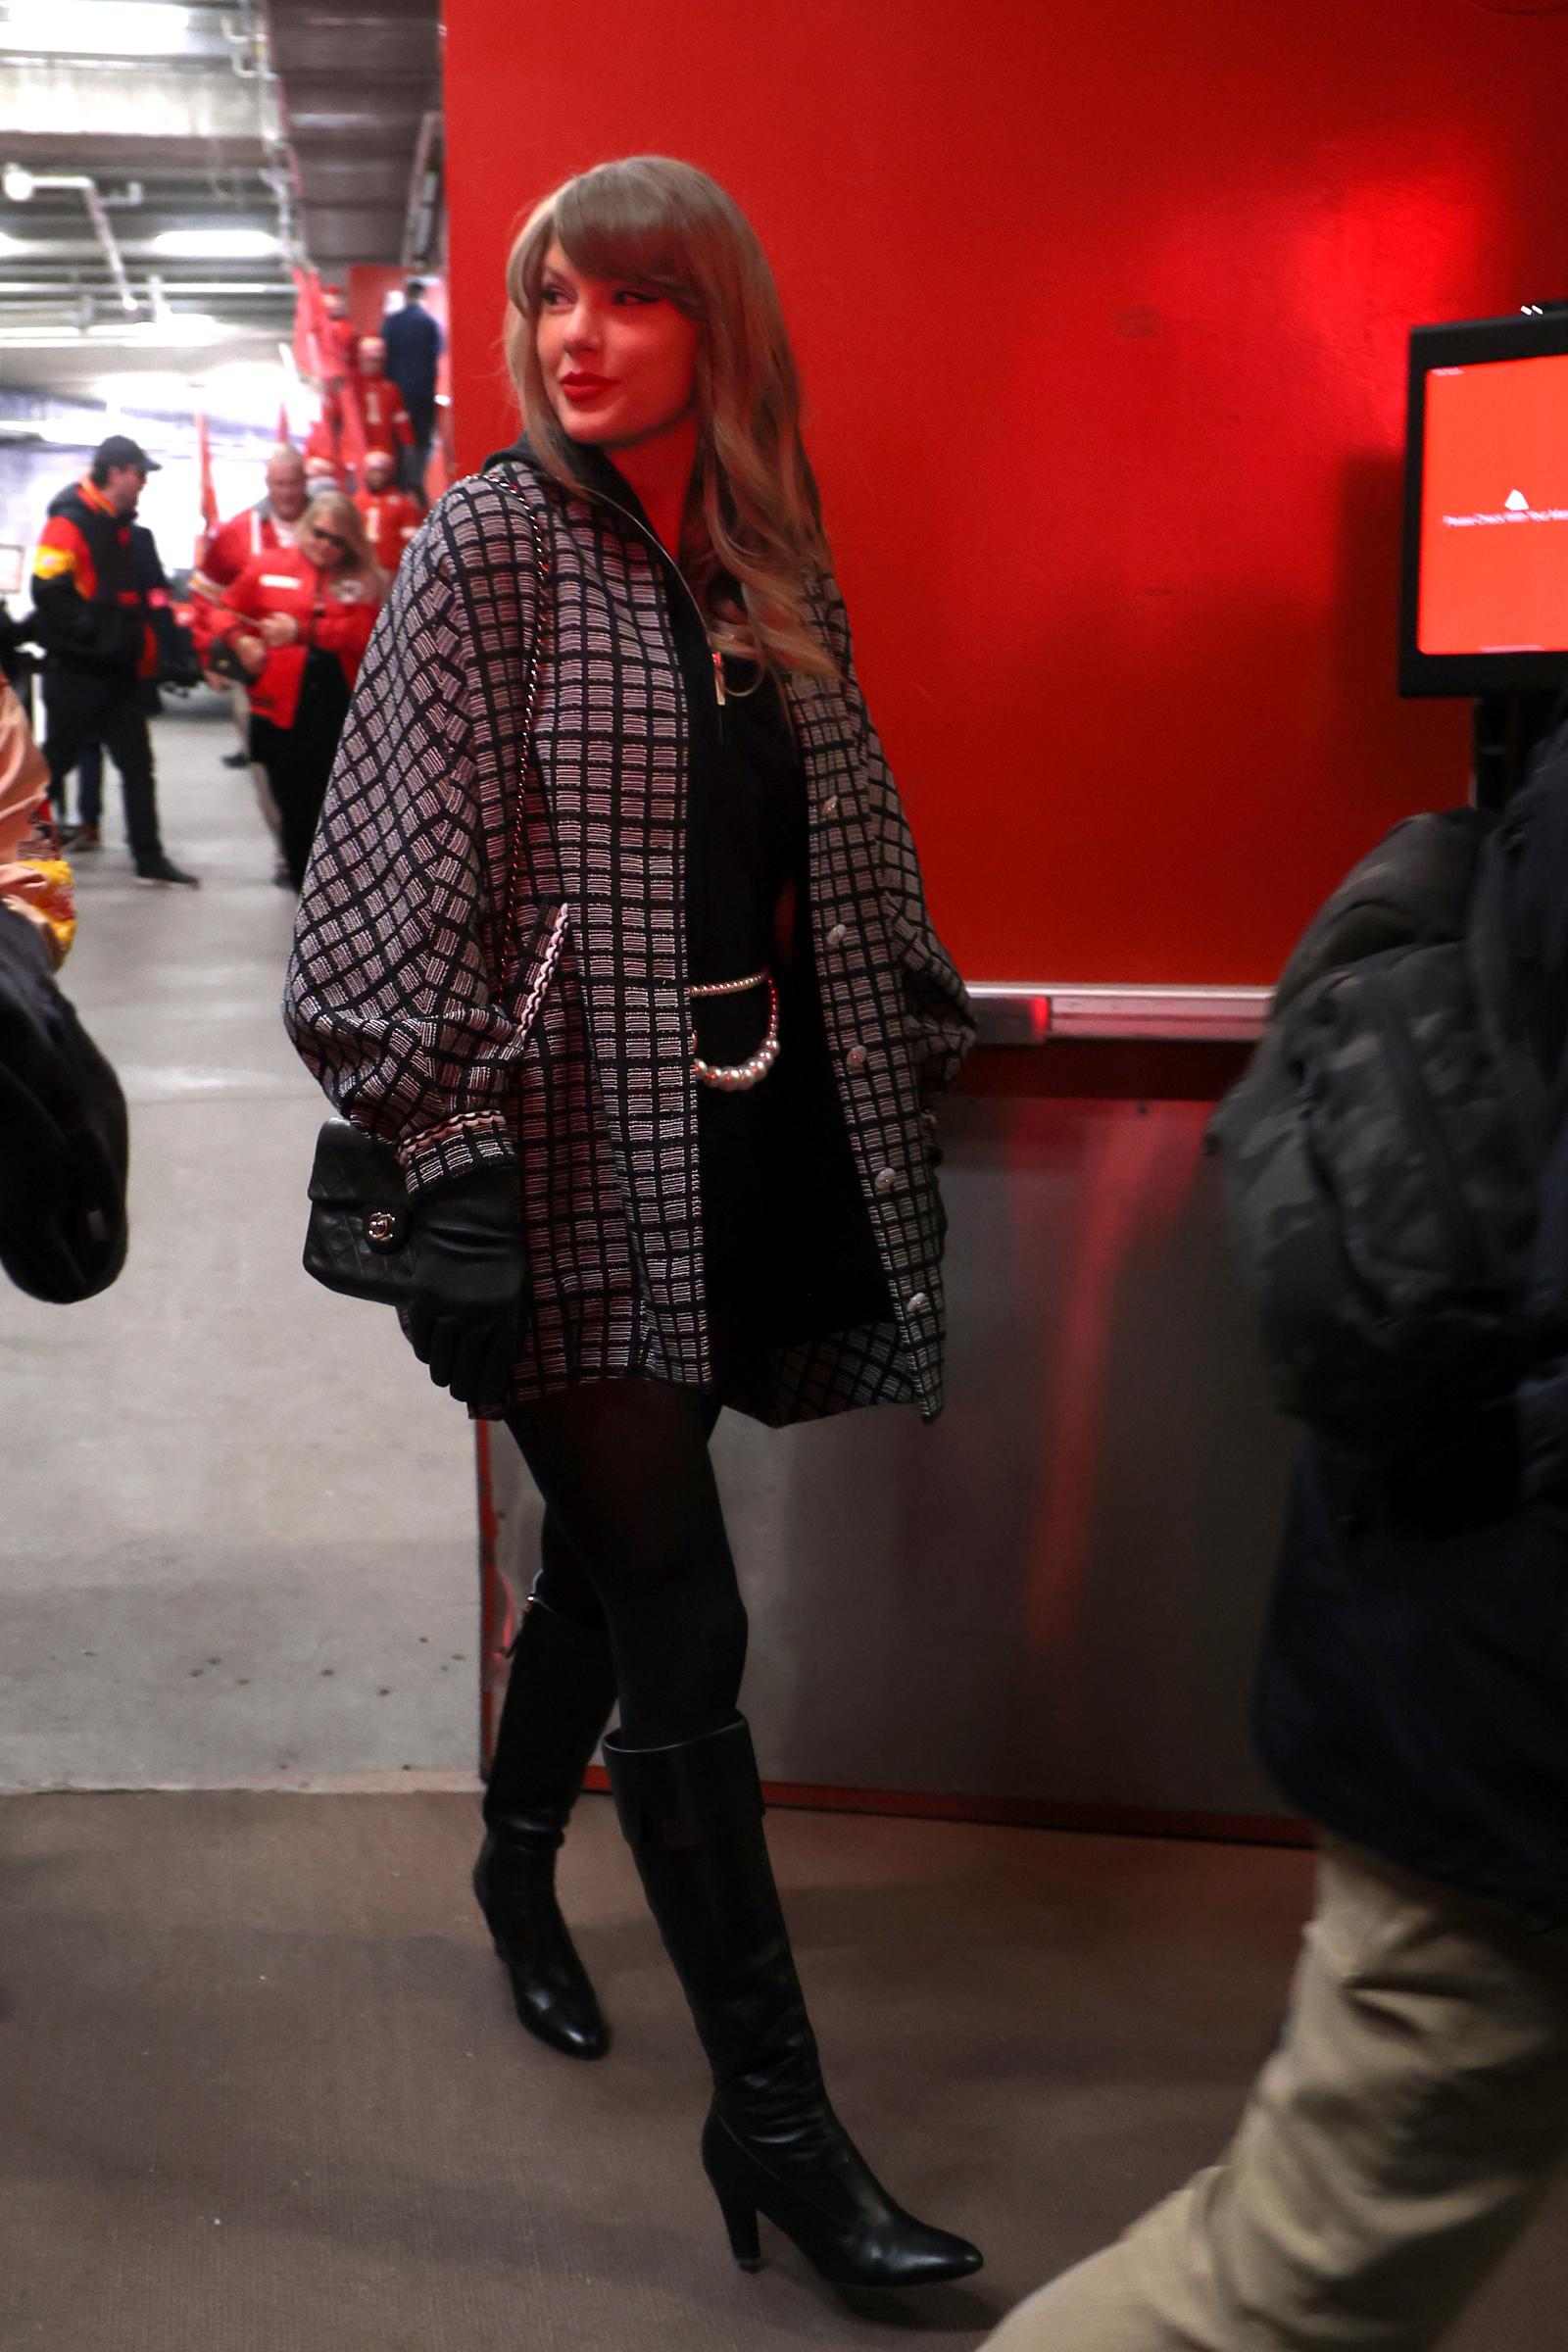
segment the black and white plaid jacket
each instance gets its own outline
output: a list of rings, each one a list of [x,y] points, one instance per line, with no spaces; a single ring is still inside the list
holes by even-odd
[[[661,564],[635,519],[588,492],[567,491],[519,454],[452,488],[407,551],[359,680],[300,907],[284,1015],[296,1047],[343,1114],[395,1146],[415,1196],[479,1164],[517,1165],[535,1301],[534,1324],[510,1397],[630,1374],[708,1385],[694,1073],[681,921],[688,714]],[[851,1141],[888,1279],[896,1316],[770,1355],[759,1389],[732,1401],[777,1423],[890,1399],[941,1409],[944,1327],[940,1210],[930,1159],[931,1103],[956,1075],[974,1032],[965,989],[929,921],[908,825],[853,673],[848,618],[826,580],[812,593],[813,615],[844,675],[832,682],[792,674],[787,689],[805,759],[810,807],[810,899],[824,1015]],[[514,975],[493,990],[490,918],[507,898],[509,815],[519,796]],[[525,653],[544,625],[534,766],[525,760]],[[551,608],[540,613],[530,512],[548,553]]]

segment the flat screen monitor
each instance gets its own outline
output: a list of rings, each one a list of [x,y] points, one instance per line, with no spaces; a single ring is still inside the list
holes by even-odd
[[[1554,313],[1417,328],[1411,335],[1407,426],[1399,683],[1401,694],[1463,696],[1555,688],[1568,680],[1568,314]]]

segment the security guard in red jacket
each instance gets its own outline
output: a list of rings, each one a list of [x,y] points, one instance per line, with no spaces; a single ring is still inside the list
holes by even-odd
[[[424,510],[410,492],[394,486],[396,466],[391,451],[373,447],[368,451],[365,464],[365,485],[354,501],[365,521],[367,534],[377,564],[389,577],[396,572],[405,549],[420,526]]]
[[[155,776],[145,702],[138,682],[156,677],[159,658],[145,591],[138,578],[131,548],[131,517],[154,462],[131,438],[115,434],[98,445],[86,478],[55,498],[36,551],[32,583],[36,635],[44,650],[45,752],[55,795],[88,745],[102,742],[120,771],[127,838],[139,882],[195,886],[196,879],[167,858],[158,825]]]
[[[382,448],[392,451],[400,468],[405,455],[414,445],[414,428],[399,389],[385,372],[386,347],[380,336],[363,336],[358,345],[359,369],[355,385],[360,404],[367,449]]]
[[[306,472],[301,453],[288,443],[279,443],[270,451],[266,469],[267,494],[262,501],[226,520],[208,542],[190,581],[192,627],[199,657],[205,655],[214,636],[225,590],[253,559],[275,548],[292,545],[308,502]]]

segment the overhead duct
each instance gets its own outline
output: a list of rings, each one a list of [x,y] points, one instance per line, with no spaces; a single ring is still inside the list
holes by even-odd
[[[0,179],[6,197],[13,202],[28,202],[37,190],[72,190],[80,192],[101,245],[123,311],[133,318],[141,307],[133,290],[109,217],[106,202],[95,178],[87,174],[36,174],[15,164],[6,166]]]

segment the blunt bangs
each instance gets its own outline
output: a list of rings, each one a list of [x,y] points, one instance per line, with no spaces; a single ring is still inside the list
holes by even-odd
[[[572,181],[560,191],[552,210],[553,236],[574,268],[587,276],[641,285],[666,296],[691,317],[702,317],[704,308],[691,263],[690,244],[695,223],[679,219],[680,207],[670,201],[671,190],[652,184],[652,175],[636,172],[635,164],[605,166]]]

